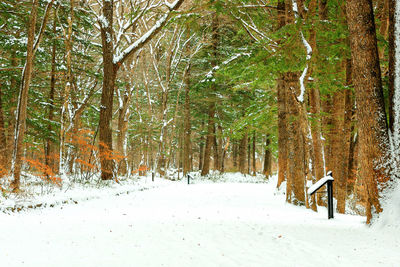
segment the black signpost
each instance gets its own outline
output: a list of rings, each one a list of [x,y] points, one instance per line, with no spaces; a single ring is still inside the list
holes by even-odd
[[[333,180],[329,180],[327,181],[327,185],[328,203],[328,219],[334,218],[333,211]],[[331,173],[327,175],[330,175],[332,178],[332,172],[329,172]]]
[[[194,178],[190,176],[192,175],[188,174],[187,175],[187,183],[189,186],[190,182],[190,178],[192,178]]]
[[[328,219],[330,219],[334,218],[333,211],[333,182],[334,180],[332,176],[332,172],[330,171],[329,171],[326,176],[322,178],[310,187],[307,192],[309,195],[313,195],[315,193],[322,187],[326,184],[327,185],[328,205]]]

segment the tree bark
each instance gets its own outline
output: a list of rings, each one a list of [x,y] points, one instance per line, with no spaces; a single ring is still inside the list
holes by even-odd
[[[119,153],[123,158],[120,161],[118,168],[118,173],[122,175],[126,175],[128,168],[126,148],[126,142],[128,126],[129,115],[130,115],[129,109],[133,92],[131,88],[131,84],[127,81],[126,82],[125,92],[123,96],[119,96],[122,100],[122,104],[119,108],[118,113],[118,122],[117,149]]]
[[[312,88],[309,94],[310,111],[314,118],[314,123],[311,128],[312,132],[313,157],[313,164],[316,181],[320,180],[324,176],[323,145],[321,138],[321,123],[320,116],[321,112],[320,101],[320,94],[318,89]],[[320,193],[317,196],[317,205],[323,205],[322,197]]]
[[[395,10],[396,0],[389,0],[389,18],[388,47],[389,53],[388,57],[389,63],[389,71],[388,75],[389,83],[389,120],[389,128],[393,134],[394,128],[394,93],[395,87],[394,89],[395,71]]]
[[[201,170],[203,169],[204,161],[204,136],[202,135],[200,136],[199,151],[199,164],[198,169]],[[204,129],[204,122],[202,122],[202,126],[201,129]]]
[[[52,49],[51,71],[50,78],[49,106],[48,115],[49,124],[47,129],[49,133],[53,131],[52,122],[54,118],[54,106],[56,78],[56,40],[53,40]],[[54,151],[54,145],[52,140],[49,137],[46,141],[45,152],[45,164],[51,168],[54,172],[55,163],[54,165],[54,158],[52,158],[52,154]],[[56,17],[56,11],[54,11],[53,30],[54,36],[56,33],[57,20]]]
[[[252,146],[252,173],[255,177],[256,173],[256,134],[254,131],[253,135]]]
[[[7,157],[6,159],[7,151],[7,143],[6,132],[4,120],[4,114],[2,100],[2,86],[0,83],[0,178],[7,174]]]
[[[210,165],[211,149],[214,141],[215,135],[215,116],[216,104],[214,98],[214,94],[216,90],[216,85],[214,82],[211,89],[212,90],[211,97],[208,109],[208,119],[207,136],[204,155],[202,168],[201,175],[204,176],[208,174],[210,169]],[[212,52],[211,67],[213,68],[217,66],[218,54],[219,37],[218,28],[219,28],[218,15],[214,12],[212,20],[212,41],[211,39]]]
[[[304,130],[304,123],[300,108],[300,103],[297,102],[297,95],[299,95],[299,75],[295,73],[285,73],[285,84],[287,95],[288,118],[287,131],[288,152],[287,167],[287,193],[286,191],[287,202],[292,203],[295,205],[306,205],[304,182],[308,172],[307,169],[307,161],[305,157],[307,148]]]
[[[264,161],[264,165],[263,172],[266,178],[268,179],[272,174],[272,155],[271,150],[269,147],[269,146],[271,142],[269,134],[267,134],[266,137],[266,143]]]
[[[241,137],[239,148],[239,172],[243,173],[241,174],[246,174],[248,171],[246,167],[246,157],[248,136],[246,132],[242,138]]]
[[[162,16],[155,24],[155,25],[144,34],[135,42],[123,51],[119,57],[114,58],[114,51],[113,40],[114,36],[113,31],[113,0],[103,0],[103,6],[102,10],[105,20],[100,23],[102,43],[103,59],[103,84],[100,109],[99,132],[99,144],[101,168],[101,180],[108,180],[113,178],[114,164],[112,157],[112,120],[113,100],[115,83],[119,67],[129,58],[156,36],[168,21],[173,11],[177,10],[182,4],[184,0],[177,0],[173,5],[169,7],[167,13]]]
[[[11,102],[11,106],[9,111],[8,122],[7,144],[8,148],[7,153],[7,168],[9,171],[11,164],[15,139],[15,128],[16,122],[15,124],[16,118],[15,114],[16,108],[16,95],[15,93],[12,95]],[[10,87],[14,92],[18,92],[18,85],[16,77],[16,75],[12,75],[10,83]],[[12,50],[11,57],[11,66],[15,67],[19,66],[16,58],[16,52]]]
[[[215,123],[214,122],[213,133],[213,143],[214,161],[214,170],[220,170],[220,142],[217,141],[217,135]]]
[[[347,19],[348,23],[350,44],[352,57],[353,77],[357,107],[357,116],[359,129],[360,155],[360,174],[366,186],[367,200],[367,223],[370,223],[374,213],[378,213],[382,211],[380,200],[379,188],[383,188],[390,178],[390,168],[388,128],[386,118],[384,102],[378,51],[372,1],[370,0],[348,0],[346,4]]]
[[[278,115],[278,178],[277,187],[279,188],[286,179],[288,161],[287,124],[287,95],[284,78],[284,74],[280,74],[277,83],[277,93]],[[290,16],[287,13],[289,8],[286,7],[286,1],[278,1],[277,7],[278,13],[278,29],[282,28],[286,23]]]
[[[101,180],[109,180],[113,178],[114,162],[111,155],[113,147],[112,146],[112,125],[111,127],[113,108],[113,100],[115,83],[117,68],[113,62],[113,58],[114,50],[112,38],[113,38],[113,0],[103,0],[103,15],[107,23],[102,23],[101,28],[102,47],[103,57],[103,88],[101,98],[99,126],[99,144],[101,168]]]
[[[31,10],[28,28],[28,35],[26,60],[22,75],[21,83],[18,101],[15,130],[15,140],[14,147],[12,165],[13,179],[11,186],[13,192],[19,192],[20,188],[20,178],[22,162],[22,155],[24,147],[23,145],[24,135],[25,137],[27,111],[28,91],[30,86],[32,69],[33,69],[34,51],[35,32],[36,26],[37,14],[39,2],[38,0],[34,0],[32,6],[32,10]]]
[[[347,149],[347,143],[345,124],[346,124],[345,120],[346,104],[345,106],[346,96],[346,91],[343,90],[335,92],[333,99],[333,108],[332,112],[333,124],[332,132],[333,130],[332,139],[332,168],[333,176],[335,179],[335,187],[337,202],[337,213],[344,213],[345,211],[346,185],[347,186],[348,161],[348,157],[349,149]]]
[[[285,85],[284,77],[283,75],[279,78],[277,86],[278,100],[277,99],[278,105],[278,180],[277,187],[279,188],[281,184],[285,181],[287,177],[288,155],[288,143],[287,122],[287,93]]]
[[[210,169],[210,161],[212,146],[214,135],[213,137],[214,122],[215,110],[215,106],[214,102],[209,104],[208,119],[208,124],[207,128],[208,132],[206,139],[205,149],[204,150],[203,163],[202,168],[201,175],[204,176],[208,174]]]
[[[251,174],[251,154],[252,156],[251,147],[251,138],[252,137],[248,136],[247,145],[247,174]]]
[[[236,171],[237,171],[237,167],[238,165],[237,161],[238,151],[238,145],[236,140],[234,141],[232,146],[233,146],[232,150],[234,151],[232,151],[233,155],[232,158],[233,162],[233,166],[235,170]]]
[[[187,68],[186,74],[184,78],[185,93],[184,112],[184,132],[183,159],[183,175],[185,175],[189,172],[191,171],[191,160],[190,162],[192,148],[191,147],[191,120],[190,97],[190,63]]]

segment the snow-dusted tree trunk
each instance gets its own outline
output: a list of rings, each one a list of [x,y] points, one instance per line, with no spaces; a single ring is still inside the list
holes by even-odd
[[[190,96],[190,73],[191,75],[190,68],[191,68],[190,63],[189,63],[186,70],[186,74],[184,76],[185,97],[184,108],[184,129],[183,160],[183,175],[186,175],[192,169],[191,162],[192,151],[191,136],[191,119]]]
[[[133,93],[135,89],[132,83],[127,80],[125,81],[126,83],[125,90],[118,90],[117,95],[119,104],[118,113],[118,121],[117,148],[118,152],[124,157],[120,162],[118,169],[118,173],[122,175],[126,175],[128,168],[126,146],[127,148],[127,136],[128,124],[130,113],[130,106]]]
[[[150,2],[146,1],[144,6],[136,17],[123,25],[119,25],[119,29],[116,35],[114,35],[114,0],[103,0],[102,5],[102,15],[98,17],[100,24],[102,42],[103,56],[103,84],[100,110],[99,133],[99,142],[101,169],[101,179],[108,180],[113,178],[114,164],[112,156],[112,125],[113,103],[114,89],[118,71],[120,67],[123,63],[157,35],[166,24],[171,16],[173,11],[177,10],[182,4],[184,0],[177,0],[171,4],[167,1],[149,6]],[[120,49],[121,41],[121,37],[127,30],[131,29],[135,30],[137,26],[137,21],[148,11],[162,4],[167,10],[159,18],[151,28],[144,33],[140,34],[140,38],[133,42],[130,38],[126,38],[128,44],[124,50]]]
[[[278,123],[278,178],[277,187],[279,188],[284,181],[286,180],[287,176],[288,144],[287,141],[287,94],[285,85],[284,74],[280,74],[280,76],[277,80],[277,89]],[[286,6],[285,1],[278,1],[277,6],[278,14],[277,12],[278,28],[279,29],[285,26],[287,18],[286,14]]]
[[[53,132],[52,122],[54,118],[54,108],[56,77],[56,40],[53,40],[51,58],[52,56],[51,63],[50,85],[49,100],[49,104],[48,117],[49,123],[47,128],[48,132]],[[45,164],[51,168],[54,171],[55,166],[54,161],[52,154],[55,150],[53,141],[49,137],[46,141],[45,150]],[[56,35],[56,25],[57,27],[56,11],[54,11],[53,28],[53,34]]]
[[[393,134],[394,116],[394,91],[395,69],[395,37],[396,39],[395,32],[395,22],[397,21],[398,17],[395,19],[396,0],[388,0],[389,4],[389,11],[388,42],[388,53],[389,67],[388,65],[389,70],[388,74],[389,104],[389,128]]]
[[[365,184],[367,196],[367,223],[370,222],[374,213],[378,213],[382,211],[380,200],[380,189],[387,183],[390,178],[391,169],[390,162],[390,152],[388,130],[384,102],[376,35],[372,1],[370,0],[348,0],[346,3],[346,9],[352,58],[353,74],[353,82],[355,89],[360,146],[359,150],[360,156],[360,174]]]
[[[13,192],[19,192],[20,182],[20,178],[22,163],[22,156],[24,148],[23,142],[25,134],[26,126],[27,111],[28,93],[31,81],[32,72],[35,52],[36,52],[41,42],[51,8],[54,0],[48,2],[42,22],[39,33],[35,39],[36,24],[38,13],[39,0],[34,0],[32,4],[32,10],[30,14],[29,20],[27,40],[27,46],[26,59],[22,74],[16,115],[14,147],[11,167],[11,171],[13,174],[13,180],[11,184]]]
[[[320,116],[321,114],[321,100],[319,88],[309,88],[309,103],[311,116],[313,116],[314,121],[311,125],[312,143],[313,147],[312,152],[313,150],[313,173],[315,176],[315,180],[321,179],[324,175],[325,171],[324,154],[324,150],[322,138],[322,124]],[[318,35],[313,27],[310,34],[312,38],[310,38],[310,44],[314,52],[314,58],[316,53],[318,53],[316,40]],[[326,1],[319,1],[319,8],[318,8],[320,20],[327,20],[326,8]],[[323,205],[322,197],[321,193],[316,196],[318,205]],[[313,72],[313,66],[311,69],[311,76]]]
[[[391,130],[392,150],[393,166],[396,173],[398,176],[399,167],[400,147],[400,36],[399,38],[400,30],[400,5],[396,0],[396,3],[391,3],[391,7],[393,14],[393,20],[394,25],[392,25],[393,37],[393,43],[391,48],[392,58],[391,63],[393,64],[392,69],[393,80],[392,97],[391,99],[392,103],[392,124]]]
[[[6,154],[7,156],[7,142],[5,128],[4,118],[4,114],[2,102],[2,86],[0,83],[0,178],[6,174],[5,171],[6,171],[7,161]]]
[[[103,88],[101,98],[99,128],[99,147],[101,162],[101,180],[108,180],[113,178],[114,162],[111,155],[112,147],[112,128],[111,123],[112,119],[113,105],[114,90],[117,71],[117,67],[114,63],[113,26],[113,20],[114,0],[103,0],[103,16],[101,22],[102,51],[103,53]]]
[[[248,136],[246,132],[242,137],[240,141],[239,150],[239,172],[240,172],[243,174],[249,173],[246,167],[247,150],[248,140]]]
[[[204,155],[203,160],[203,164],[201,174],[203,177],[209,173],[210,167],[211,152],[212,146],[215,136],[215,120],[216,104],[214,99],[214,93],[216,84],[212,82],[211,88],[211,92],[210,96],[211,98],[209,102],[208,109],[208,119],[207,134]],[[212,52],[211,67],[214,68],[217,66],[218,55],[219,35],[219,26],[218,15],[215,13],[213,16],[211,25],[212,31],[211,43],[212,47]]]
[[[71,124],[71,118],[67,118],[68,115],[72,113],[69,112],[70,98],[70,94],[73,82],[72,73],[72,31],[74,12],[74,0],[70,0],[70,13],[68,17],[68,27],[67,31],[64,30],[66,53],[66,64],[67,70],[66,74],[65,81],[66,82],[63,94],[63,103],[61,109],[60,135],[59,156],[59,171],[62,176],[65,170],[65,165],[64,152],[65,142],[67,123],[70,122]]]
[[[267,180],[272,174],[272,153],[270,147],[269,147],[271,143],[271,139],[269,134],[267,134],[266,137],[265,151],[264,158],[263,173]]]

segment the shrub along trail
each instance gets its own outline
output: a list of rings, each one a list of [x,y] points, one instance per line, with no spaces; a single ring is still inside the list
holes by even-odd
[[[0,238],[0,266],[81,266],[105,267],[114,266],[169,266],[173,267],[182,266],[200,267],[217,266],[390,266],[398,266],[400,259],[400,229],[395,227],[387,228],[369,227],[365,225],[365,218],[359,216],[335,214],[335,219],[327,221],[327,210],[321,207],[318,213],[285,203],[283,195],[276,192],[274,183],[265,184],[243,183],[206,183],[187,185],[183,182],[176,182],[171,185],[127,195],[114,195],[82,202],[77,205],[68,205],[12,214],[0,214],[1,233]]]

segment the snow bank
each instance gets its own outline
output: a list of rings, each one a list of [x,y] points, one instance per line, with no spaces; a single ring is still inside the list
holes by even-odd
[[[238,172],[234,173],[221,173],[217,171],[210,171],[210,174],[205,176],[201,176],[199,172],[190,172],[191,177],[190,182],[191,184],[196,183],[266,183],[270,181],[265,178],[265,175],[260,174],[254,175],[256,176],[245,174],[245,175]],[[181,180],[186,181],[186,177]]]
[[[121,178],[117,184],[114,180],[106,181],[93,181],[90,183],[83,183],[71,182],[71,177],[65,176],[64,182],[62,188],[56,187],[52,185],[30,185],[30,192],[26,191],[19,195],[11,194],[5,197],[0,197],[0,212],[7,213],[32,209],[53,207],[60,206],[67,204],[77,204],[81,202],[90,200],[101,199],[112,196],[127,195],[134,192],[143,191],[170,185],[172,181],[164,179],[156,178],[153,183],[150,172],[147,176],[142,177],[136,176],[129,178]],[[33,176],[27,177],[32,183]],[[27,189],[25,185],[22,189]]]
[[[380,228],[394,228],[400,231],[400,181],[396,181],[391,189],[389,189],[387,195],[382,202],[383,210],[376,222],[375,225]]]

